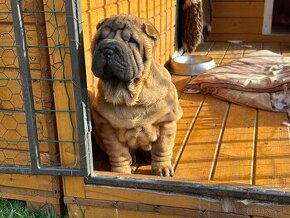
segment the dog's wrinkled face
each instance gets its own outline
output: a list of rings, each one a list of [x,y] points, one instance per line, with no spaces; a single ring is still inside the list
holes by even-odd
[[[141,77],[148,61],[151,57],[154,45],[159,34],[152,24],[137,17],[128,15],[118,15],[106,19],[99,23],[97,27],[97,33],[93,41],[92,48],[92,71],[96,77],[100,78],[104,81],[115,83],[121,83],[128,84]]]

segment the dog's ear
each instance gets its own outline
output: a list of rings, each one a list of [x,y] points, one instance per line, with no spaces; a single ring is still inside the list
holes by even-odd
[[[143,27],[142,27],[144,32],[151,38],[155,40],[158,40],[159,38],[159,33],[157,29],[156,29],[152,23],[147,20],[143,19]]]
[[[100,30],[98,29],[103,25],[106,20],[108,20],[108,18],[105,18],[100,21],[99,22],[96,27],[96,30]]]

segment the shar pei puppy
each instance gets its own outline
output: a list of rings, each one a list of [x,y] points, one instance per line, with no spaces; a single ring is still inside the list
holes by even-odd
[[[100,79],[97,84],[93,84],[90,90],[91,109],[93,124],[93,135],[97,143],[108,155],[112,172],[131,173],[132,154],[135,150],[140,148],[146,151],[151,151],[151,157],[152,173],[156,175],[165,176],[173,176],[174,172],[171,161],[176,133],[176,121],[182,117],[182,111],[178,101],[177,91],[174,85],[171,81],[171,76],[167,70],[154,60],[153,55],[154,50],[159,37],[159,33],[152,24],[147,21],[134,16],[126,15],[117,15],[103,20],[97,26],[97,31],[92,42],[92,71],[94,75]]]

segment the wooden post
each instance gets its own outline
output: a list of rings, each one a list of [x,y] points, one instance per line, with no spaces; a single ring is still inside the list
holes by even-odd
[[[53,84],[53,92],[54,96],[55,110],[65,111],[63,112],[56,112],[56,118],[58,139],[63,142],[59,142],[60,149],[61,163],[63,166],[74,167],[79,165],[79,150],[77,140],[76,118],[74,97],[72,80],[72,73],[70,56],[69,51],[69,43],[65,9],[65,1],[49,1],[44,6],[44,10],[53,12],[54,11],[60,13],[45,13],[47,32],[47,36],[49,48],[51,71],[52,78],[57,80]],[[83,178],[71,177],[63,177],[64,194],[68,196],[75,196],[84,197],[84,182]]]

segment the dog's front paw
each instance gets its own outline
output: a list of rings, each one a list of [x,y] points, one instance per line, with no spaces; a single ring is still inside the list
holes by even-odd
[[[172,163],[160,163],[156,164],[152,164],[152,174],[159,176],[169,177],[173,177],[174,173],[174,170],[171,164]]]
[[[116,172],[124,174],[131,174],[132,172],[132,171],[130,166],[123,166],[113,167],[112,165],[111,170],[112,172]]]

